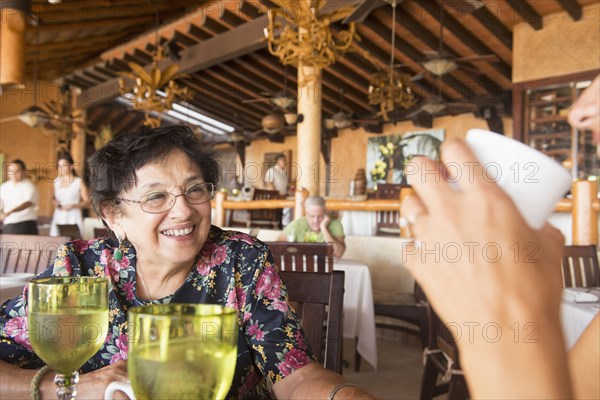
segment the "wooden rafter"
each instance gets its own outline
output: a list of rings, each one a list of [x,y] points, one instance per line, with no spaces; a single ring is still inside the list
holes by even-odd
[[[539,30],[543,28],[543,21],[542,17],[527,1],[523,0],[506,0],[508,4],[512,7],[515,12],[522,17],[524,21],[525,21],[536,30]]]

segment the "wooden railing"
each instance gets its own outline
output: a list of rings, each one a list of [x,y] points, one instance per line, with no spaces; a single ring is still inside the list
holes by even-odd
[[[570,212],[572,216],[572,241],[574,245],[598,244],[598,214],[600,210],[600,203],[597,196],[598,190],[597,182],[581,180],[573,182],[572,189],[573,199],[563,199],[558,202],[555,208],[556,212]],[[307,191],[297,191],[294,200],[267,200],[245,201],[228,201],[226,193],[218,192],[212,202],[215,216],[214,222],[218,226],[225,226],[226,210],[278,209],[276,208],[294,208],[294,215],[296,219],[302,217],[304,212],[303,203],[308,195]],[[401,200],[413,193],[411,188],[406,188],[401,191],[400,199],[371,200],[357,201],[341,199],[327,199],[327,209],[335,211],[389,211],[400,210]],[[400,235],[406,238],[407,232],[402,230]]]

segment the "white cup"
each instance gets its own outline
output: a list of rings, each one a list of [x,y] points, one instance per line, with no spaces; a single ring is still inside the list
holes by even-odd
[[[293,233],[289,234],[287,234],[286,237],[287,241],[290,242],[295,242],[295,237]]]
[[[104,400],[112,400],[115,393],[120,391],[124,393],[128,396],[130,400],[136,400],[132,387],[130,382],[113,381],[106,388],[104,396]]]
[[[523,143],[493,132],[480,129],[472,129],[467,132],[465,140],[483,166],[486,179],[493,180],[509,195],[528,224],[535,229],[541,228],[553,211],[556,204],[570,188],[572,180],[570,173],[557,162],[531,147]]]

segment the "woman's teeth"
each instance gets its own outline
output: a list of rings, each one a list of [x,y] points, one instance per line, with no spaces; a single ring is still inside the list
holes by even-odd
[[[193,229],[193,227],[191,227],[184,229],[172,230],[168,230],[161,232],[165,235],[170,236],[182,236],[187,235],[191,233]]]

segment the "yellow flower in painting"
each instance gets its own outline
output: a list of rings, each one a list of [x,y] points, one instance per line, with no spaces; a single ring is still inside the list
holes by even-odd
[[[393,152],[393,151],[395,147],[393,143],[392,142],[388,142],[387,144],[387,148],[391,151]]]

